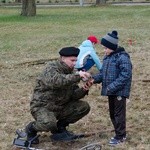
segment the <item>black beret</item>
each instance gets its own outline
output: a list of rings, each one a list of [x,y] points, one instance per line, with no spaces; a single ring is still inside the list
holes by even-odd
[[[73,56],[77,57],[80,51],[79,48],[73,47],[64,47],[66,48],[62,48],[59,52],[60,55],[63,56]]]

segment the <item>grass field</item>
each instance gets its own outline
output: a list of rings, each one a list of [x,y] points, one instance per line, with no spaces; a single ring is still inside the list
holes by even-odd
[[[48,150],[78,150],[85,145],[98,142],[102,145],[103,150],[150,150],[150,90],[150,52],[149,48],[150,44],[150,6],[118,6],[106,6],[101,7],[77,7],[49,8],[45,9],[39,8],[37,10],[37,16],[28,18],[19,15],[21,10],[18,8],[4,8],[0,7],[0,136],[0,149],[5,150],[16,149],[12,146],[12,142],[15,136],[15,130],[18,128],[24,128],[27,123],[32,120],[32,117],[29,110],[29,104],[36,76],[43,69],[44,64],[35,63],[41,60],[46,60],[59,57],[57,53],[62,47],[69,46],[78,46],[89,35],[93,34],[100,38],[108,32],[110,32],[115,28],[119,33],[120,41],[120,45],[124,46],[129,53],[131,57],[133,65],[133,78],[131,95],[127,105],[127,130],[128,138],[126,143],[122,144],[115,148],[108,146],[108,141],[113,134],[113,129],[109,118],[107,98],[100,95],[101,86],[95,84],[91,89],[89,95],[83,99],[89,102],[91,108],[91,112],[81,120],[74,124],[68,128],[76,133],[83,133],[94,132],[98,134],[77,141],[66,143],[59,142],[55,143],[51,142],[49,137],[50,133],[42,133],[40,137],[40,144],[36,147]],[[97,45],[97,51],[101,59],[104,54],[101,46]]]

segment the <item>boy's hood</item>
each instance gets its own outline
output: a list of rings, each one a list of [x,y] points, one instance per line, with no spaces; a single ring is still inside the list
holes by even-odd
[[[86,40],[82,42],[81,46],[84,47],[93,47],[93,45],[91,41],[90,40]]]
[[[115,51],[110,55],[108,56],[114,55],[118,55],[122,54],[126,55],[130,58],[129,54],[127,53],[123,47],[118,47],[116,51]]]
[[[114,51],[114,53],[125,52],[125,49],[122,47],[118,47],[116,51]]]
[[[128,53],[127,53],[123,47],[118,47],[116,51],[113,53],[118,54],[116,53],[121,54],[127,55],[130,59],[130,57]]]

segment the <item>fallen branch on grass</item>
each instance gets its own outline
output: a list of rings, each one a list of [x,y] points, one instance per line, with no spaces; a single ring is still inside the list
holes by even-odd
[[[109,132],[114,132],[114,129],[108,129],[104,130],[95,132],[85,133],[84,132],[82,137],[84,137],[84,138],[92,136],[99,135]],[[129,129],[133,127],[133,125],[131,125],[126,128]]]
[[[46,62],[56,60],[58,58],[51,58],[47,59],[43,59],[31,61],[23,62],[16,65],[14,66],[20,66],[25,65],[30,66],[34,65],[45,64]]]
[[[109,129],[105,130],[96,132],[84,133],[82,137],[86,138],[87,137],[98,135],[108,132],[113,132],[115,130],[111,129]]]
[[[46,62],[51,61],[58,59],[59,58],[50,58],[48,59],[42,59],[38,60],[30,61],[23,62],[16,64],[13,65],[13,64],[9,66],[10,65],[7,66],[3,64],[0,64],[0,69],[9,69],[19,67],[24,65],[29,66],[37,65],[41,64],[45,64]]]
[[[142,82],[150,82],[150,79],[143,79]]]
[[[131,81],[136,82],[140,81],[143,82],[150,82],[150,79],[134,79]]]
[[[17,64],[16,64],[13,66],[7,67],[9,66],[5,66],[2,64],[0,64],[0,69],[3,68],[9,69],[9,68],[21,66],[26,65],[27,66],[31,66],[35,65],[44,64],[49,61],[52,61],[57,59],[59,58],[51,58],[47,59],[41,59],[32,61],[28,61]],[[150,79],[134,79],[131,81],[136,82],[140,81],[143,82],[150,82]]]

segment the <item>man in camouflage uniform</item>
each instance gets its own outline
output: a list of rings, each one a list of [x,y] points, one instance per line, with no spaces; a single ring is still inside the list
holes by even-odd
[[[79,53],[79,49],[74,47],[67,47],[59,50],[60,59],[56,61],[49,62],[46,67],[36,80],[36,84],[34,90],[33,96],[30,105],[32,117],[36,120],[29,123],[26,127],[27,139],[30,140],[34,138],[37,134],[37,132],[42,131],[51,131],[52,134],[50,139],[59,141],[64,140],[69,141],[77,138],[77,135],[73,134],[66,130],[66,128],[70,123],[74,123],[89,113],[90,107],[88,103],[79,99],[83,98],[83,97],[88,94],[88,91],[91,85],[89,83],[81,87],[77,85],[81,79],[85,79],[90,78],[90,74],[86,72],[81,71],[77,72],[73,72],[75,64],[77,60],[77,57]],[[38,144],[39,142],[38,138],[33,141],[33,144]]]

